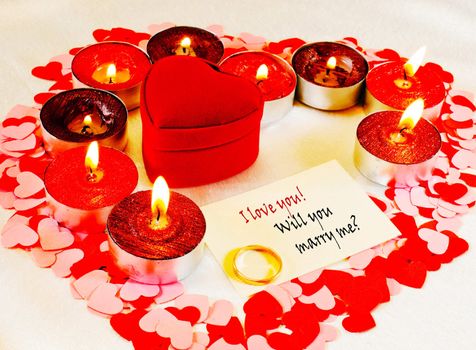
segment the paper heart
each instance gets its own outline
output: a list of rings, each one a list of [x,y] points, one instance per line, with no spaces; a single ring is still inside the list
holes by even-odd
[[[260,335],[253,335],[250,337],[248,337],[247,342],[248,350],[274,350],[268,343],[265,337],[264,337]]]
[[[287,312],[290,311],[295,302],[294,300],[285,289],[279,286],[273,285],[269,285],[265,290],[266,292],[270,294],[279,302],[283,309],[283,312]]]
[[[181,309],[174,307],[168,307],[165,309],[175,316],[176,319],[183,321],[188,321],[191,325],[195,325],[199,319],[201,315],[200,316],[200,311],[195,307],[191,306],[187,306]]]
[[[175,24],[170,22],[163,22],[165,23],[156,24],[152,24],[148,26],[148,29],[151,35],[153,35],[159,32],[172,27],[175,27]]]
[[[401,290],[401,285],[395,280],[391,278],[387,278],[386,280],[390,295],[393,296],[399,294]]]
[[[246,350],[246,348],[241,344],[230,344],[225,341],[225,339],[221,338],[208,347],[208,350]]]
[[[158,304],[166,303],[175,299],[184,293],[184,289],[183,285],[179,282],[174,283],[165,285],[161,285],[159,295],[155,298],[155,302]]]
[[[19,185],[15,188],[14,193],[17,197],[22,198],[26,198],[31,196],[35,194],[44,189],[44,183],[42,179],[35,174],[27,171],[19,173],[17,177],[17,181]]]
[[[447,251],[449,244],[449,237],[444,234],[437,231],[425,228],[421,228],[418,233],[420,238],[428,243],[428,249],[433,253],[439,255],[443,254]]]
[[[10,192],[0,192],[0,206],[5,209],[9,209],[13,208],[14,204],[14,202],[16,198],[14,194]]]
[[[50,62],[59,62],[62,66],[61,74],[64,76],[65,75],[71,72],[71,66],[74,55],[67,53],[68,54],[64,54],[56,56],[50,59]]]
[[[116,285],[109,283],[103,283],[96,288],[89,297],[87,305],[90,308],[103,314],[112,315],[120,313],[123,309],[123,302],[116,295],[118,291],[118,287]]]
[[[472,101],[474,98],[474,94],[467,92],[463,92],[453,91],[452,94],[452,103],[466,107],[475,112],[476,108]],[[459,93],[461,93],[461,95],[455,95]]]
[[[411,200],[410,199],[410,192],[405,189],[395,189],[395,202],[400,210],[404,213],[410,216],[414,216],[418,215],[418,208],[412,204]]]
[[[34,100],[37,104],[42,105],[46,103],[49,99],[56,95],[57,92],[60,92],[58,91],[54,92],[47,92],[39,93],[34,96]]]
[[[286,281],[288,282],[281,283],[279,286],[286,290],[292,298],[298,298],[302,293],[302,288],[299,284],[291,282],[292,281]]]
[[[8,151],[15,152],[22,152],[32,150],[37,146],[37,139],[35,135],[31,134],[24,139],[18,140],[14,139],[3,143],[3,148]]]
[[[64,250],[56,255],[56,261],[51,267],[53,271],[57,277],[67,277],[71,274],[71,270],[72,265],[79,261],[84,257],[84,252],[80,249],[74,248],[72,249]]]
[[[55,250],[62,249],[66,248],[70,246],[74,243],[74,237],[68,229],[64,228],[60,228],[57,221],[51,218],[47,218],[40,221],[38,225],[38,233],[40,237],[40,244],[44,250]]]
[[[233,315],[234,307],[230,301],[226,300],[217,300],[210,308],[209,314],[204,323],[221,326],[225,326],[230,320]]]
[[[421,288],[426,280],[427,271],[425,266],[422,262],[418,261],[409,261],[403,257],[399,256],[399,251],[396,251],[391,254],[387,260],[387,264],[388,276],[395,279],[395,280],[404,285],[415,288]]]
[[[33,133],[36,128],[36,124],[31,122],[26,122],[17,126],[13,125],[5,127],[1,129],[1,134],[6,137],[9,138],[20,140],[25,138],[31,134]]]
[[[15,105],[6,115],[6,119],[3,122],[3,126],[7,126],[6,122],[12,122],[11,118],[12,119],[17,119],[24,120],[19,122],[22,123],[20,122],[32,121],[33,123],[37,122],[37,118],[39,115],[40,111],[38,108],[17,104],[19,105]],[[13,125],[19,125],[19,123],[15,124],[10,124]],[[28,118],[33,118],[31,119]]]
[[[44,268],[49,267],[55,263],[56,259],[56,252],[46,251],[45,251],[39,247],[33,247],[31,250],[31,254],[33,259],[37,266]]]
[[[309,284],[314,282],[318,279],[321,274],[323,270],[322,269],[318,269],[301,276],[297,279],[303,283],[305,283]]]
[[[62,75],[61,71],[62,69],[62,64],[59,62],[50,62],[45,66],[40,66],[33,68],[31,72],[33,76],[37,77],[41,79],[50,80],[55,80],[59,79]]]
[[[142,330],[146,332],[155,332],[160,319],[161,320],[168,319],[173,321],[177,319],[168,311],[164,309],[160,308],[156,308],[151,310],[142,317],[139,322],[139,325]]]
[[[146,311],[144,310],[135,309],[129,313],[121,313],[113,315],[110,320],[110,323],[112,327],[119,335],[125,339],[130,341],[135,338],[138,338],[142,336],[143,332],[139,326],[139,322],[142,317],[146,314]]]
[[[175,306],[182,309],[188,306],[192,306],[196,308],[200,311],[200,317],[197,322],[203,322],[208,315],[209,307],[209,301],[208,297],[203,295],[187,294],[183,294],[175,300]]]
[[[84,275],[72,283],[73,287],[79,294],[83,299],[87,300],[91,295],[94,291],[97,288],[101,285],[106,283],[109,279],[108,272],[101,270],[94,270]]]
[[[473,139],[475,134],[476,134],[476,127],[472,126],[474,127],[469,128],[465,128],[457,129],[456,132],[459,137],[465,140],[471,140]]]
[[[463,149],[461,150],[460,150],[452,157],[451,161],[457,168],[461,169],[472,168],[476,168],[476,154],[473,152]]]
[[[4,247],[9,248],[19,245],[27,247],[35,244],[38,240],[38,234],[32,229],[28,226],[24,224],[17,224],[10,227],[2,233],[1,242]]]
[[[412,187],[410,191],[410,200],[413,205],[418,207],[425,208],[434,208],[434,206],[428,199],[425,188],[421,187]]]
[[[16,178],[20,172],[20,170],[18,166],[17,165],[12,167],[11,167],[6,170],[5,172],[7,176],[12,178]]]
[[[206,347],[209,343],[210,342],[210,338],[207,333],[201,332],[194,332],[193,337],[194,344],[195,343],[197,343],[202,345]]]
[[[299,301],[306,304],[315,304],[319,309],[324,310],[330,310],[334,308],[335,304],[335,299],[333,295],[330,291],[327,286],[323,286],[322,288],[312,295],[308,296],[302,294],[299,298]]]
[[[370,313],[364,312],[354,312],[345,318],[342,322],[343,327],[348,331],[353,333],[360,332],[364,332],[376,326],[375,321]]]
[[[372,259],[375,255],[375,253],[372,249],[369,249],[362,251],[359,253],[352,255],[354,256],[349,257],[348,261],[350,266],[355,269],[363,269],[370,263]]]
[[[263,37],[254,35],[250,33],[244,32],[242,33],[240,33],[238,37],[248,44],[264,44],[266,43],[266,39]]]
[[[224,27],[221,25],[211,25],[207,27],[206,26],[206,31],[207,30],[215,34],[216,36],[221,37],[225,35],[224,32]]]
[[[191,324],[187,321],[164,319],[160,319],[156,329],[157,334],[165,338],[170,338],[172,346],[177,349],[187,349],[191,347],[193,343],[193,329]]]
[[[157,285],[149,284],[145,284],[129,279],[122,287],[120,291],[120,296],[123,300],[128,301],[134,301],[138,299],[142,296],[149,297],[155,297],[160,291],[160,287]]]

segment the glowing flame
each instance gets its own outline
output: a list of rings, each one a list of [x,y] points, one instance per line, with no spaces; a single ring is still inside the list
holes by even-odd
[[[99,154],[98,143],[99,142],[95,141],[89,145],[86,155],[85,160],[85,165],[87,169],[91,172],[93,172],[97,169],[99,161]]]
[[[328,69],[335,69],[336,65],[337,62],[335,57],[333,56],[331,56],[328,60],[326,65]]]
[[[155,220],[160,214],[160,221],[165,220],[170,198],[170,192],[167,183],[163,177],[161,175],[155,180],[152,191],[151,206],[152,211]]]
[[[191,39],[188,37],[184,37],[181,42],[180,45],[181,47],[186,49],[190,48],[191,44]]]
[[[92,123],[92,118],[90,114],[89,114],[85,116],[83,120],[83,125],[88,126],[90,126]]]
[[[422,62],[425,55],[426,47],[422,47],[416,51],[404,65],[404,69],[407,76],[412,77],[415,75],[419,68]]]
[[[405,110],[400,120],[399,124],[399,128],[404,128],[413,129],[418,122],[421,117],[423,113],[424,107],[424,103],[423,99],[419,98],[411,103]]]
[[[268,68],[266,64],[261,64],[257,70],[256,77],[257,80],[266,80],[268,77]]]
[[[106,75],[110,83],[112,83],[116,77],[116,68],[115,64],[110,64],[107,69]]]

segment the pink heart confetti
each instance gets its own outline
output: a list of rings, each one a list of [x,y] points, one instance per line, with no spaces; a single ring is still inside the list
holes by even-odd
[[[15,200],[13,204],[15,209],[18,211],[24,211],[32,209],[44,203],[46,199],[47,198],[37,198],[39,199],[34,198],[30,198],[24,199],[19,198]]]
[[[436,229],[441,232],[442,231],[446,231],[446,230],[454,232],[458,231],[462,224],[462,223],[459,217],[452,218],[448,219],[446,218],[442,218],[437,215],[433,215],[433,216],[437,222]]]
[[[391,296],[398,295],[401,291],[401,286],[396,280],[391,278],[387,278],[386,280],[388,289]]]
[[[37,108],[32,107],[18,104],[19,105],[15,105],[9,112],[8,111],[6,117],[9,118],[20,119],[24,117],[25,116],[30,116],[39,117],[40,110]]]
[[[18,140],[21,140],[33,133],[36,128],[35,124],[30,122],[26,122],[17,126],[11,125],[13,126],[8,126],[1,129],[1,134],[6,137]]]
[[[148,26],[148,30],[151,35],[153,35],[159,32],[172,27],[175,27],[175,24],[170,22],[163,22],[165,23],[156,24],[152,24]]]
[[[246,348],[241,344],[230,344],[226,342],[223,338],[221,338],[216,341],[210,346],[209,346],[208,350],[246,350]]]
[[[107,272],[102,270],[94,270],[87,273],[72,283],[72,285],[81,297],[83,299],[87,300],[92,294],[99,286],[108,282],[109,281],[109,277]]]
[[[303,275],[298,278],[302,283],[310,284],[314,282],[318,279],[321,274],[323,270],[322,269],[318,269]]]
[[[217,300],[210,308],[209,314],[205,321],[205,323],[218,326],[226,326],[230,320],[233,315],[234,307],[232,303],[227,300]],[[206,345],[208,344],[203,344]]]
[[[291,282],[292,281],[286,281],[288,282],[281,283],[279,286],[287,291],[292,298],[298,298],[302,293],[302,288],[299,284]]]
[[[39,222],[38,227],[38,233],[40,237],[40,244],[44,250],[55,250],[62,249],[66,248],[70,246],[74,243],[74,237],[71,233],[67,228],[60,228],[57,221],[51,218],[45,218]]]
[[[418,207],[425,208],[434,208],[434,205],[428,200],[428,196],[425,191],[425,188],[421,187],[417,186],[419,187],[415,187],[411,188],[410,193],[410,200],[413,205]]]
[[[469,120],[474,120],[475,116],[474,117],[474,112],[469,108],[464,106],[458,105],[451,105],[450,108],[453,113],[450,116],[450,118],[456,121],[463,122]]]
[[[253,335],[247,339],[247,342],[248,350],[275,350],[268,343],[265,337],[264,337],[260,335]]]
[[[157,334],[165,338],[170,338],[172,346],[177,349],[183,350],[187,349],[191,347],[193,343],[193,329],[191,324],[187,321],[183,321],[175,319],[175,322],[168,319],[164,320],[160,319],[156,329]]]
[[[175,300],[175,306],[182,309],[188,306],[192,306],[196,308],[200,311],[200,317],[197,323],[203,322],[208,315],[209,307],[209,300],[207,296],[194,294],[183,294]]]
[[[333,295],[327,287],[328,286],[323,286],[320,290],[310,296],[302,295],[299,297],[299,301],[306,304],[315,304],[319,309],[324,310],[332,310],[335,306],[335,299]]]
[[[15,152],[22,152],[32,150],[36,147],[37,143],[37,140],[35,135],[34,134],[30,134],[29,136],[24,139],[18,140],[14,139],[3,143],[3,148],[8,151]]]
[[[164,309],[160,308],[156,308],[151,310],[146,314],[139,320],[139,326],[143,331],[151,333],[156,331],[157,326],[160,320],[168,320],[172,321],[176,320],[175,316],[168,311]]]
[[[423,228],[419,230],[418,234],[420,238],[428,243],[428,250],[433,253],[439,255],[443,254],[447,251],[449,244],[449,237],[437,231],[426,228]]]
[[[16,199],[15,195],[11,192],[0,192],[0,206],[5,209],[12,209],[14,205],[14,202]]]
[[[410,199],[410,195],[408,191],[404,189],[396,189],[395,192],[395,199],[394,199],[399,209],[404,213],[410,216],[414,216],[418,215],[418,208],[412,204],[411,200]]]
[[[237,36],[247,44],[251,44],[262,45],[266,43],[266,39],[263,37],[254,35],[250,33],[244,32]]]
[[[39,247],[33,247],[30,252],[34,261],[36,265],[42,268],[46,268],[51,266],[55,263],[56,259],[56,252],[49,251],[45,251]]]
[[[120,296],[123,300],[128,301],[134,301],[138,299],[142,296],[147,297],[155,297],[160,291],[160,287],[157,285],[149,284],[145,284],[129,279],[124,284],[120,291]]]
[[[6,175],[12,178],[16,178],[20,172],[18,165],[11,167],[6,170]]]
[[[162,304],[171,301],[175,299],[184,293],[184,289],[183,285],[179,282],[174,283],[165,285],[162,285],[161,288],[159,295],[154,299],[157,304]]]
[[[100,313],[108,315],[112,315],[120,313],[123,309],[123,302],[116,295],[118,291],[118,287],[116,285],[109,283],[105,283],[98,286],[92,293],[89,298],[87,303],[88,307]]]
[[[283,308],[283,312],[287,312],[290,311],[295,302],[294,300],[285,289],[279,286],[275,285],[269,285],[265,290],[275,298]]]
[[[472,128],[457,129],[456,132],[458,136],[465,140],[472,140],[474,137],[476,133],[476,127],[473,126]]]
[[[349,257],[348,261],[351,268],[358,269],[363,269],[368,266],[368,265],[371,261],[375,255],[375,253],[372,249],[368,249]]]
[[[455,154],[451,160],[454,165],[458,168],[461,169],[472,168],[476,168],[476,154],[473,152],[463,149],[462,149]]]
[[[53,271],[57,277],[68,277],[71,273],[70,269],[72,265],[84,258],[84,252],[80,249],[74,248],[72,249],[64,250],[56,255],[56,261],[51,267]]]
[[[44,189],[44,184],[42,179],[35,174],[29,171],[25,171],[18,174],[17,181],[20,184],[15,188],[14,193],[17,197],[22,198],[26,198],[31,196],[35,194]]]
[[[195,332],[193,335],[193,339],[194,343],[197,343],[206,347],[209,343],[210,342],[210,338],[208,334],[203,332]]]
[[[213,33],[217,36],[219,37],[223,37],[225,35],[224,32],[224,28],[222,25],[214,24],[216,25],[211,25],[207,27],[206,26],[206,31],[207,30]]]
[[[32,229],[28,226],[23,224],[18,224],[9,228],[2,233],[1,242],[4,247],[9,248],[19,245],[27,247],[35,244],[38,240],[38,234]]]

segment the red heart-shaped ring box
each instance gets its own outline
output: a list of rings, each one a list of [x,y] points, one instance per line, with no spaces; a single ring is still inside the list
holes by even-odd
[[[171,187],[185,187],[201,185],[221,180],[234,175],[246,169],[256,160],[259,150],[260,123],[263,111],[263,99],[258,87],[245,79],[221,72],[216,66],[200,58],[185,56],[170,56],[161,59],[154,63],[143,83],[141,94],[141,111],[143,135],[143,160],[149,179],[153,182],[159,174],[166,178]]]

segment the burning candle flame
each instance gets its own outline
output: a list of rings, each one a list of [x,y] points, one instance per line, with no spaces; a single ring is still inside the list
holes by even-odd
[[[423,113],[424,107],[424,103],[423,99],[419,98],[411,103],[405,110],[400,120],[399,124],[399,128],[413,129],[420,119]]]
[[[113,83],[116,77],[116,67],[113,63],[109,65],[107,69],[106,75],[109,81],[109,83]]]
[[[152,223],[159,228],[167,227],[168,223],[167,215],[166,215],[169,203],[170,197],[170,193],[169,188],[165,179],[160,175],[155,181],[152,189],[151,208],[153,216]]]
[[[326,67],[329,69],[335,69],[336,65],[337,62],[335,57],[333,56],[331,56],[328,60],[326,64]]]
[[[98,143],[99,142],[95,141],[89,145],[86,155],[85,160],[85,165],[87,169],[90,173],[92,173],[97,169],[99,161],[99,154]]]
[[[92,118],[90,114],[89,114],[85,116],[83,120],[83,125],[86,126],[90,126],[92,123]]]
[[[425,55],[426,47],[422,47],[416,51],[404,65],[404,69],[407,77],[412,77],[415,75],[419,68],[422,62]]]
[[[265,80],[268,78],[268,68],[266,64],[261,64],[257,70],[256,77],[256,78],[258,81]]]
[[[190,48],[191,44],[191,39],[188,37],[184,37],[181,42],[180,45],[182,48],[186,49]]]

